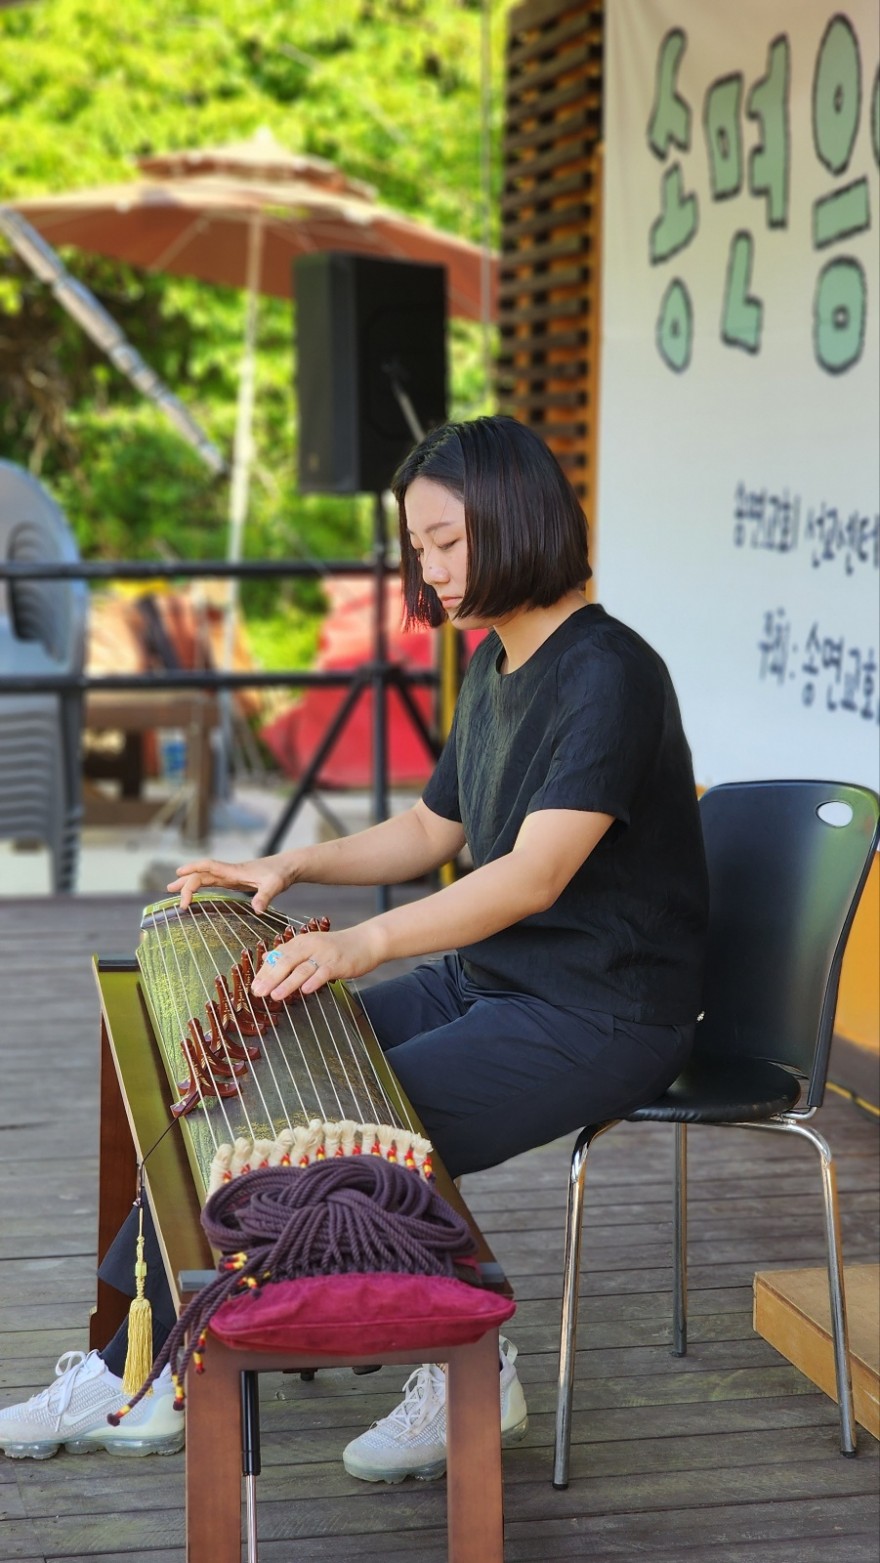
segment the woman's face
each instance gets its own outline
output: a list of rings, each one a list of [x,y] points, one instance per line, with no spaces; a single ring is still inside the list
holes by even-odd
[[[435,591],[450,620],[461,629],[483,627],[487,621],[480,619],[463,620],[457,616],[457,609],[466,592],[467,580],[467,541],[464,506],[458,498],[440,485],[420,476],[410,484],[405,496],[405,509],[409,539],[417,557],[424,581]]]

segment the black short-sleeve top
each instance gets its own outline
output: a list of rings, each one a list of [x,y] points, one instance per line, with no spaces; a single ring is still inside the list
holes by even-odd
[[[695,1020],[701,1005],[701,975],[708,906],[707,880],[691,758],[670,676],[662,660],[641,637],[593,603],[571,615],[519,669],[503,673],[503,645],[494,631],[478,646],[463,681],[452,729],[423,799],[438,816],[462,822],[476,868],[511,851],[526,815],[544,809],[595,811],[612,815],[615,822],[551,907],[460,950],[467,972],[483,987],[524,991],[563,1006],[583,1006],[644,1023],[679,1025]]]

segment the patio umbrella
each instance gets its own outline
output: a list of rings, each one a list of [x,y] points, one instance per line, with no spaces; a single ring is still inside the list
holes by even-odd
[[[247,288],[254,277],[247,232],[257,221],[263,235],[256,284],[259,293],[290,297],[292,259],[305,252],[340,250],[443,265],[447,268],[449,313],[478,321],[494,317],[496,267],[495,256],[476,245],[378,204],[373,187],[349,177],[327,160],[290,153],[265,129],[246,142],[138,158],[143,179],[129,183],[10,201],[54,245],[69,244],[150,270],[191,276],[213,283]]]
[[[138,160],[144,178],[131,183],[8,202],[55,246],[70,245],[151,271],[177,274],[246,290],[245,327],[230,485],[227,558],[234,563],[241,559],[252,462],[252,435],[259,294],[292,297],[294,258],[316,251],[345,251],[446,267],[448,312],[488,325],[496,312],[497,259],[485,249],[378,204],[373,189],[324,160],[290,153],[264,128],[248,141],[147,157]],[[230,581],[226,644],[231,655],[238,595],[236,581]]]
[[[251,464],[255,346],[259,294],[292,297],[293,259],[314,251],[343,251],[446,266],[449,313],[487,324],[494,316],[498,269],[495,257],[477,245],[411,219],[377,203],[372,187],[350,178],[329,161],[290,153],[265,129],[245,142],[141,158],[138,166],[149,177],[130,183],[7,202],[55,246],[70,245],[151,271],[182,275],[247,290],[245,331],[230,489],[229,559],[240,559]]]

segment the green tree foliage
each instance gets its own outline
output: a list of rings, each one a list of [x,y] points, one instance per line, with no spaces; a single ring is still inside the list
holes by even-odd
[[[290,150],[321,156],[374,185],[381,202],[470,239],[484,239],[486,218],[481,181],[480,0],[300,0],[288,7],[264,0],[42,0],[0,11],[0,200],[133,179],[137,155],[244,139],[265,125]],[[228,492],[226,482],[212,478],[159,412],[143,401],[0,241],[0,454],[31,468],[53,489],[71,519],[85,555],[210,557],[224,554]],[[95,292],[146,359],[186,404],[221,450],[231,452],[244,313],[243,294],[194,281],[150,275],[70,250],[66,264]],[[363,501],[297,495],[291,305],[266,298],[261,302],[254,471],[245,551],[252,556],[355,557],[366,547],[370,514]],[[484,411],[488,403],[479,331],[453,321],[451,333],[453,412]],[[508,0],[491,0],[495,113]],[[269,604],[251,589],[249,604],[259,612]]]

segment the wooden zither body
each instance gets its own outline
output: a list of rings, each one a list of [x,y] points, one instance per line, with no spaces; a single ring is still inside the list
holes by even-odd
[[[273,1156],[301,1130],[313,1155],[335,1153],[353,1132],[352,1152],[391,1154],[418,1139],[419,1124],[386,1063],[357,999],[343,988],[324,993],[323,1009],[306,999],[246,1040],[260,1044],[243,1089],[214,1100],[204,1081],[212,1077],[192,1038],[196,1019],[212,1052],[210,1002],[217,1004],[226,1037],[248,1029],[224,1016],[215,983],[224,978],[236,1009],[241,1003],[231,971],[246,950],[254,960],[259,943],[287,937],[288,919],[257,924],[240,898],[206,897],[187,922],[203,953],[186,937],[174,902],[146,909],[139,959],[95,960],[101,1007],[101,1088],[98,1257],[100,1262],[132,1208],[138,1168],[142,1163],[165,1272],[178,1311],[217,1272],[199,1217],[217,1143],[267,1141]],[[186,1452],[186,1563],[240,1563],[241,1375],[272,1370],[296,1371],[321,1365],[312,1355],[236,1351],[212,1340],[209,1368],[188,1400]],[[449,1557],[457,1563],[502,1563],[503,1541],[496,1328],[475,1344],[447,1349]],[[509,1297],[510,1286],[442,1164],[434,1160],[437,1190],[471,1224],[482,1285]],[[90,1334],[92,1348],[105,1345],[127,1313],[129,1300],[100,1280]],[[410,1364],[412,1353],[387,1351],[336,1358],[352,1365]],[[159,949],[155,937],[167,921],[173,930]],[[182,1114],[173,1112],[194,1090],[197,1100]],[[279,1081],[278,1101],[262,1081]],[[372,1140],[373,1128],[383,1128],[383,1144]]]
[[[220,1182],[257,1165],[305,1164],[317,1158],[345,1154],[376,1153],[409,1165],[431,1171],[429,1147],[413,1111],[387,1065],[362,1006],[343,983],[332,983],[312,995],[278,1003],[252,997],[250,985],[268,950],[296,937],[302,930],[328,926],[324,918],[300,923],[274,912],[257,915],[242,896],[201,893],[183,913],[176,900],[156,903],[145,910],[138,955],[143,991],[169,1080],[169,1111],[180,1119],[196,1185],[203,1196]]]
[[[169,1284],[178,1309],[216,1263],[202,1231],[199,1212],[212,1185],[263,1161],[301,1163],[336,1154],[380,1154],[434,1177],[440,1194],[471,1220],[458,1191],[424,1137],[423,1128],[382,1053],[362,1004],[346,986],[338,982],[290,1005],[259,1007],[249,994],[249,975],[267,949],[310,925],[273,912],[258,918],[243,896],[203,892],[182,916],[176,898],[146,907],[136,959],[95,959],[101,1007],[101,1102],[98,1258],[100,1262],[130,1211],[142,1165]],[[93,1347],[105,1344],[125,1316],[128,1301],[100,1281],[90,1336]],[[482,1284],[507,1293],[507,1283],[483,1237],[475,1228]],[[199,1271],[201,1280],[180,1281]]]

